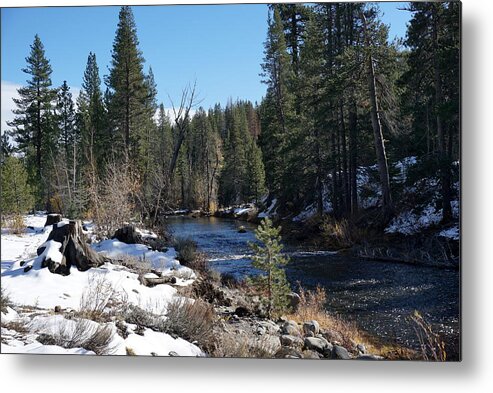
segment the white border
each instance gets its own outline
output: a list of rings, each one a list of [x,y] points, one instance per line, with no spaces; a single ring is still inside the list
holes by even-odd
[[[301,392],[355,391],[402,392],[483,392],[492,389],[493,327],[493,253],[492,249],[493,201],[493,174],[492,77],[493,1],[463,0],[463,137],[462,178],[463,200],[463,362],[451,364],[391,362],[383,363],[307,361],[288,361],[223,359],[105,358],[0,355],[0,386],[9,391],[43,391],[42,387],[79,392],[106,390],[112,392],[190,392],[268,392],[272,391]],[[2,6],[127,4],[202,3],[200,2],[146,0],[141,2],[120,0],[116,1],[45,0],[37,1],[15,0],[2,0]],[[228,2],[216,0],[215,4]]]

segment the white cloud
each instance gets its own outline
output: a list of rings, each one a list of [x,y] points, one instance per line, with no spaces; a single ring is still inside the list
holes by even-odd
[[[14,116],[12,110],[17,108],[12,98],[19,98],[17,90],[22,86],[16,83],[4,80],[1,80],[1,120],[0,129],[2,132],[11,128],[7,126],[7,121],[13,120]],[[80,87],[70,87],[74,103],[75,103],[80,91]]]
[[[5,122],[13,120],[14,116],[12,110],[16,108],[16,106],[12,99],[19,97],[17,90],[22,86],[15,83],[7,81],[2,80],[1,83],[1,129],[2,133],[9,128]]]
[[[175,117],[173,109],[174,108],[167,108],[165,107],[164,109],[165,113],[174,125]],[[158,108],[153,118],[157,122],[159,118],[159,108]],[[190,112],[190,117],[193,118],[197,111],[196,109],[191,109]],[[179,110],[177,109],[176,109],[177,111]]]

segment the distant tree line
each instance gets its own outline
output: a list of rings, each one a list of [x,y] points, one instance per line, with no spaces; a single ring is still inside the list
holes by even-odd
[[[21,189],[35,198],[25,198],[21,210],[32,208],[59,211],[69,216],[86,216],[102,220],[118,194],[137,218],[157,222],[164,212],[179,208],[201,209],[212,212],[221,206],[277,199],[282,213],[293,214],[312,203],[321,216],[329,200],[335,217],[353,217],[361,210],[358,185],[358,167],[377,165],[380,206],[386,221],[394,215],[399,199],[391,163],[413,155],[421,158],[421,178],[438,174],[444,223],[452,218],[451,202],[457,175],[452,163],[459,158],[460,94],[460,4],[453,2],[409,3],[407,11],[412,13],[405,41],[388,42],[388,26],[382,23],[377,5],[361,3],[277,4],[269,6],[268,32],[265,44],[262,78],[267,87],[266,95],[258,106],[246,101],[229,102],[224,108],[218,104],[209,109],[198,108],[195,85],[186,86],[179,103],[170,111],[157,101],[157,89],[152,68],[145,69],[132,10],[121,6],[109,70],[102,82],[95,54],[89,53],[80,93],[74,100],[67,82],[56,88],[51,85],[52,69],[40,38],[36,35],[23,71],[30,77],[19,91],[14,118],[9,124],[15,148],[10,145],[5,132],[2,138],[2,200],[12,177],[23,170],[26,185]],[[2,208],[7,212],[15,208],[9,205]]]
[[[267,93],[259,108],[262,132],[260,138],[266,173],[267,187],[280,201],[285,213],[297,212],[309,203],[315,203],[320,215],[324,210],[324,199],[329,198],[335,217],[355,216],[359,211],[357,175],[358,167],[377,164],[380,201],[386,221],[394,214],[397,188],[393,186],[390,163],[411,155],[423,158],[422,178],[439,173],[444,222],[451,219],[451,184],[453,180],[452,163],[459,158],[460,36],[460,5],[456,2],[413,2],[404,11],[412,14],[405,41],[388,42],[388,27],[381,22],[378,6],[370,3],[328,3],[311,5],[293,4],[276,4],[270,6],[268,37],[265,44],[264,81],[267,85]]]

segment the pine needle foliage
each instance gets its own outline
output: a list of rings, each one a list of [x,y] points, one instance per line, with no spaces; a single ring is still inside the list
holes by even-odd
[[[256,243],[250,243],[250,246],[254,252],[252,259],[252,265],[267,274],[255,281],[266,293],[267,313],[269,318],[279,316],[288,310],[288,297],[290,289],[283,266],[289,262],[289,258],[282,253],[283,245],[281,244],[280,227],[275,227],[269,218],[265,218],[256,230],[256,237],[260,244]]]

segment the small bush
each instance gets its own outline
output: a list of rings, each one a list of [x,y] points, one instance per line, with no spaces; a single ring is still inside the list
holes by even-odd
[[[104,274],[94,273],[88,275],[88,284],[83,293],[80,300],[79,313],[80,316],[94,321],[103,321],[107,320],[109,316],[108,311],[111,309],[113,313],[117,313],[126,308],[127,300],[125,293],[119,293],[113,286],[111,282],[107,280]]]
[[[367,240],[372,236],[372,232],[368,228],[376,223],[363,223],[353,222],[346,219],[337,220],[329,216],[325,216],[320,225],[321,236],[324,242],[327,246],[340,249],[343,248],[349,248],[356,244],[362,243]]]
[[[173,246],[176,250],[178,254],[178,258],[182,264],[187,266],[195,261],[197,257],[197,244],[193,239],[189,238],[183,238],[179,237],[175,239]]]
[[[166,316],[165,327],[166,332],[175,334],[191,342],[195,341],[204,349],[209,349],[214,347],[214,340],[213,327],[215,320],[215,313],[213,307],[209,304],[201,300],[195,300],[179,297],[169,304]]]
[[[52,334],[41,333],[36,340],[45,345],[56,345],[67,349],[74,348],[83,348],[87,350],[92,351],[97,355],[110,355],[113,350],[110,345],[114,335],[114,330],[111,325],[99,325],[95,326],[91,321],[83,319],[78,319],[72,327],[72,321],[63,319]]]
[[[24,233],[26,227],[23,216],[20,214],[16,213],[10,218],[9,223],[10,233],[19,235],[23,233]]]
[[[221,333],[217,339],[217,344],[211,355],[214,357],[239,358],[273,358],[277,349],[269,339],[265,336],[259,336],[252,333],[246,333],[240,335],[229,333]]]
[[[7,307],[11,306],[13,304],[12,303],[7,293],[4,288],[1,288],[0,291],[0,309],[2,313],[6,313],[7,311]]]

